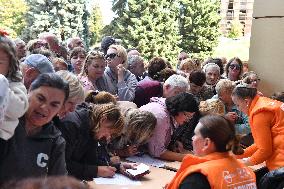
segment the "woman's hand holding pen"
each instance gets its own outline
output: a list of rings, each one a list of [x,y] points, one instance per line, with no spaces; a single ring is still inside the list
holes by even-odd
[[[116,171],[116,168],[111,166],[98,166],[98,171],[97,175],[100,177],[113,177]]]

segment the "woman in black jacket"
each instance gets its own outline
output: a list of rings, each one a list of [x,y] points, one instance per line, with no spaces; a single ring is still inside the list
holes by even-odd
[[[116,172],[124,168],[110,164],[110,158],[106,149],[103,153],[97,151],[105,148],[99,148],[105,142],[109,142],[112,137],[121,133],[124,123],[123,117],[118,107],[111,103],[98,105],[84,103],[78,106],[77,106],[75,111],[68,114],[65,118],[61,120],[59,127],[66,141],[66,157],[67,169],[70,175],[74,176],[79,179],[91,180],[95,177],[112,177]]]

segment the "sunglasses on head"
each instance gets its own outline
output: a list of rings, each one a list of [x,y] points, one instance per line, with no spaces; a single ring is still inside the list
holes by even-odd
[[[118,55],[115,53],[111,53],[106,55],[105,54],[105,59],[109,59],[108,58],[112,59],[116,57]]]
[[[236,64],[231,64],[229,67],[229,68],[234,69],[240,70],[240,66]]]

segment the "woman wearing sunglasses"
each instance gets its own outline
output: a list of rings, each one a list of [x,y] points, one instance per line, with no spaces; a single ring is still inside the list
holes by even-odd
[[[120,45],[111,45],[107,51],[105,58],[107,62],[107,67],[104,73],[104,76],[98,80],[97,86],[99,90],[105,90],[110,93],[118,96],[119,100],[126,101],[133,101],[133,100],[135,96],[135,89],[137,85],[137,81],[135,75],[130,72],[130,71],[126,69],[127,65],[127,53],[125,49],[125,48]]]
[[[242,61],[237,57],[236,57],[234,58],[233,58],[229,61],[225,67],[226,75],[227,78],[232,81],[236,81],[240,80],[242,75],[243,65]]]

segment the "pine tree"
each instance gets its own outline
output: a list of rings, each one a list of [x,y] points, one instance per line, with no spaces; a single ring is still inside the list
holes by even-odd
[[[128,48],[134,47],[139,49],[143,56],[148,60],[155,56],[161,56],[167,58],[170,62],[174,62],[179,51],[178,43],[180,39],[177,18],[179,9],[177,1],[173,0],[145,0],[141,1],[137,0],[119,0],[114,2],[113,8],[120,7],[114,10],[117,15],[119,15],[112,24],[115,31],[113,32],[116,37],[121,39],[125,47]],[[119,3],[119,7],[116,3]]]
[[[22,31],[26,24],[24,16],[27,10],[27,8],[26,4],[24,0],[12,0],[14,1],[8,0],[0,0],[0,28],[1,28],[8,32],[10,36],[15,38],[20,35]]]
[[[213,48],[217,46],[219,35],[220,37],[219,26],[220,16],[218,12],[220,5],[220,0],[180,0],[180,9],[179,26],[180,32],[182,39],[180,46],[182,49],[190,54],[194,57],[204,57],[212,54]]]
[[[72,37],[78,36],[83,37],[84,25],[84,19],[88,19],[88,15],[85,4],[87,0],[27,0],[27,3],[30,9],[27,13],[26,17],[27,23],[27,27],[23,34],[26,40],[37,38],[38,34],[42,32],[50,32],[56,34],[62,40]]]
[[[102,36],[102,31],[104,26],[103,25],[102,14],[100,8],[98,4],[95,4],[94,6],[91,14],[89,26],[91,35],[90,43],[93,45],[97,43],[101,40]]]

